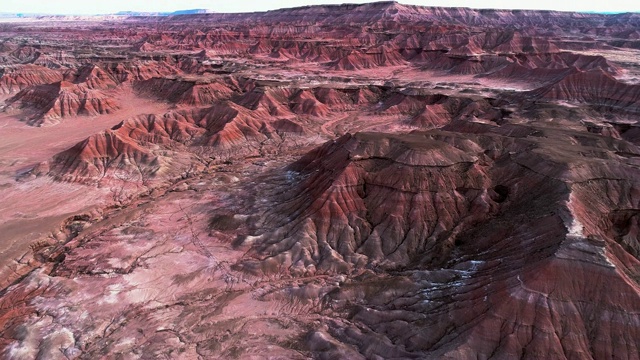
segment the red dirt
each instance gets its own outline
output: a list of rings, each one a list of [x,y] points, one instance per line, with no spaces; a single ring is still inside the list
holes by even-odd
[[[637,78],[640,21],[635,14],[608,15],[407,6],[393,1],[360,5],[315,6],[245,14],[205,14],[158,17],[46,18],[0,23],[0,185],[0,351],[6,358],[263,358],[322,359],[639,358],[640,318],[640,147],[640,93]]]

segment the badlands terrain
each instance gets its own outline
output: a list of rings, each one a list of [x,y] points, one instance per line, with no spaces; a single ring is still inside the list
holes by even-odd
[[[542,359],[640,359],[640,14],[613,15],[406,6],[392,1],[362,5],[312,6],[259,13],[85,18],[54,17],[0,22],[0,354],[7,359]]]

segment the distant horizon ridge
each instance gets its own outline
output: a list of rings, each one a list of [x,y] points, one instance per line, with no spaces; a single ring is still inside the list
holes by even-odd
[[[569,12],[591,14],[595,14],[612,15],[630,13],[640,13],[640,9],[632,11],[609,11],[587,10],[565,10],[543,9],[530,9],[508,8],[493,7],[481,8],[470,6],[446,6],[436,5],[406,4],[400,1],[374,1],[362,3],[352,3],[347,1],[340,4],[335,3],[298,5],[293,6],[281,7],[266,10],[246,11],[220,11],[208,8],[188,8],[171,11],[137,10],[120,10],[113,12],[80,13],[42,12],[22,12],[0,11],[0,17],[15,17],[22,18],[45,17],[50,16],[63,17],[67,16],[74,17],[126,16],[169,16],[186,15],[209,14],[256,13],[278,11],[292,9],[318,7],[334,7],[354,5],[361,6],[375,4],[381,5],[386,4],[397,4],[405,6],[414,6],[428,8],[464,8],[473,10],[496,11],[534,11]]]

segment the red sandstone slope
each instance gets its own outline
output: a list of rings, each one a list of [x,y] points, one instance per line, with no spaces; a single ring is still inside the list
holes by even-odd
[[[289,102],[291,109],[294,113],[301,114],[305,114],[314,116],[319,117],[323,117],[327,116],[330,110],[328,106],[324,103],[319,101],[312,91],[308,90],[299,90],[290,98]]]
[[[168,178],[179,174],[192,166],[189,162],[195,161],[201,164],[210,161],[220,162],[226,159],[254,155],[266,151],[272,151],[283,144],[285,133],[290,138],[306,134],[306,130],[294,120],[265,118],[263,109],[250,110],[227,100],[207,108],[188,110],[179,110],[160,115],[143,115],[128,119],[112,129],[92,136],[71,148],[53,157],[50,161],[35,168],[32,173],[40,175],[47,174],[64,181],[95,182],[108,175],[109,177],[126,174],[130,177],[143,172],[147,178],[160,175],[159,179]],[[197,157],[205,157],[206,161]]]
[[[173,76],[181,72],[176,68],[174,63],[165,59],[157,59],[159,60],[148,61],[114,62],[106,64],[105,71],[114,79],[119,83],[149,80],[156,77]]]
[[[409,124],[423,129],[438,128],[447,125],[453,120],[461,120],[474,121],[480,119],[480,121],[487,121],[499,123],[505,115],[504,110],[496,106],[496,101],[491,99],[474,100],[470,98],[465,98],[442,96],[433,96],[424,106],[419,112],[410,119]]]
[[[636,113],[640,112],[640,85],[630,85],[621,82],[601,70],[594,70],[590,71],[575,71],[571,74],[554,83],[531,92],[532,96],[548,100],[556,100],[590,104],[588,105],[607,111],[615,111],[623,113],[631,112]]]
[[[58,179],[65,180],[76,180],[86,178],[94,178],[98,180],[107,175],[111,175],[118,170],[130,170],[126,167],[143,168],[154,165],[157,160],[153,155],[130,138],[114,130],[107,130],[91,137],[77,144],[73,147],[53,157],[51,168],[46,168],[51,174],[55,174]],[[41,168],[36,171],[46,170]]]
[[[135,83],[134,88],[141,93],[150,95],[174,103],[193,106],[204,106],[212,104],[214,102],[230,98],[233,92],[228,86],[219,81],[192,81],[179,79],[157,78],[153,78],[148,80]]]
[[[385,66],[394,66],[406,64],[399,51],[385,46],[380,46],[376,47],[373,47],[361,52],[359,51],[353,51],[345,56],[340,58],[334,62],[330,64],[331,68],[335,70],[357,70]]]
[[[15,104],[22,108],[31,109],[34,113],[27,122],[32,125],[38,125],[55,123],[61,118],[78,115],[94,116],[101,114],[107,114],[116,111],[119,107],[115,102],[112,97],[98,90],[91,89],[82,84],[74,84],[62,81],[54,84],[31,87],[20,92],[7,101],[11,105]]]
[[[68,78],[73,78],[74,83],[82,84],[91,89],[109,89],[117,86],[118,82],[109,74],[98,66],[91,64],[79,68],[74,74],[69,74]]]
[[[31,65],[26,65],[22,66],[19,66],[4,68],[0,78],[0,92],[4,94],[8,94],[20,91],[30,86],[35,85],[49,84],[61,81],[63,77],[60,72],[39,66]]]
[[[640,150],[628,143],[575,133],[522,127],[450,126],[448,131],[397,136],[377,134],[348,135],[317,149],[289,168],[282,186],[295,190],[286,192],[276,190],[278,207],[268,212],[251,238],[251,259],[242,263],[243,270],[259,273],[290,273],[295,276],[361,272],[365,269],[388,272],[382,279],[369,275],[332,293],[326,300],[333,312],[343,314],[345,321],[331,323],[323,336],[309,338],[310,346],[325,356],[435,357],[454,358],[492,355],[523,358],[558,357],[600,358],[619,354],[630,359],[639,355],[635,346],[620,347],[621,343],[631,344],[639,335],[640,285],[637,281],[640,260],[637,256],[638,240],[623,235],[636,230],[626,209],[636,207],[640,194],[634,179],[639,174],[629,160],[617,158],[616,152],[640,154]],[[356,344],[356,353],[336,343]],[[565,145],[570,138],[580,145]]]
[[[504,116],[503,111],[495,104],[500,103],[494,99],[476,99],[461,97],[452,97],[440,94],[421,95],[419,89],[406,89],[388,94],[385,100],[381,101],[375,109],[376,113],[387,115],[408,116],[407,124],[425,129],[441,127],[448,124],[453,120],[469,120],[473,121],[479,119],[497,122]]]
[[[159,179],[175,176],[192,167],[198,165],[196,160],[188,153],[180,150],[192,143],[207,131],[194,123],[194,115],[190,112],[171,112],[161,116],[152,114],[139,116],[125,120],[111,129],[99,133],[54,156],[51,160],[36,167],[32,172],[38,175],[47,174],[59,180],[94,183],[104,179],[123,179],[132,183],[147,182],[159,175],[164,175]]]
[[[314,90],[314,97],[333,111],[342,111],[352,109],[358,102],[356,98],[356,91],[360,91],[360,89],[338,89],[326,87],[321,87]],[[361,90],[366,91],[366,88]]]
[[[255,88],[255,89],[239,97],[235,102],[240,105],[250,110],[262,112],[267,116],[287,116],[291,115],[291,112],[287,105],[289,96],[291,95],[291,89],[283,88]]]

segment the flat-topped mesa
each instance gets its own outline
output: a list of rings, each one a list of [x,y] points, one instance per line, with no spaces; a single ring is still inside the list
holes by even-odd
[[[347,13],[351,22],[376,22],[384,20],[407,20],[414,19],[413,15],[419,14],[420,7],[403,5],[396,2],[383,1],[366,4],[317,5],[287,8],[263,12],[249,13],[209,14],[187,15],[168,20],[185,20],[190,19],[203,21],[206,20],[213,20],[225,23],[256,20],[260,23],[268,23],[285,21],[314,24],[320,22],[330,22],[337,17],[342,17],[344,20]]]
[[[424,70],[444,70],[451,73],[476,75],[482,77],[491,77],[539,83],[555,81],[564,76],[573,69],[577,69],[585,71],[594,70],[601,70],[612,75],[617,75],[620,71],[620,67],[612,63],[602,56],[582,55],[568,52],[548,53],[528,53],[496,54],[490,53],[474,54],[460,53],[456,54],[443,51],[423,51],[415,55],[408,56],[408,60],[419,65]]]
[[[446,50],[450,56],[473,56],[487,54],[510,55],[514,54],[523,55],[547,55],[561,53],[561,49],[545,36],[540,35],[528,36],[519,31],[510,30],[498,31],[492,29],[488,29],[475,35],[466,34],[462,31],[451,34],[442,34],[442,36],[432,39],[433,35],[429,34],[425,34],[420,38],[416,38],[410,43],[404,45],[415,46],[419,44],[425,44],[419,47],[432,50]]]

